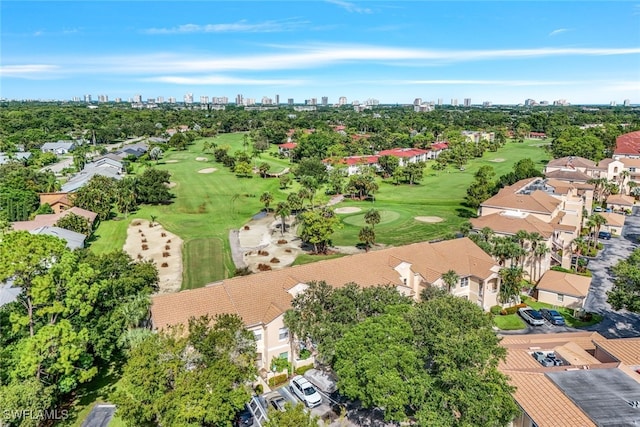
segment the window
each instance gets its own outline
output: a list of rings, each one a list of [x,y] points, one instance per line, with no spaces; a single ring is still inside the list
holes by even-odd
[[[283,359],[288,360],[288,352],[282,352],[284,353],[280,353],[278,357],[279,358]]]
[[[469,286],[469,277],[463,277],[461,278],[460,279],[460,285],[461,287],[465,287]]]
[[[491,290],[494,294],[495,293],[498,291],[498,284],[497,280],[494,279],[492,282],[491,286]]]
[[[259,341],[262,340],[262,335],[261,331],[254,331],[254,335],[255,341]]]
[[[557,301],[562,302],[564,301],[564,295],[562,294],[557,294]]]
[[[634,173],[636,172],[636,168],[634,167],[630,167],[629,170],[630,173]]]
[[[288,339],[289,335],[289,331],[288,328],[284,327],[286,328],[280,328],[279,331],[279,340],[283,340]]]

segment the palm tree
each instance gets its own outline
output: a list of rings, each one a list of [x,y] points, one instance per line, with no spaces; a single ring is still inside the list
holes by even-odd
[[[364,218],[366,224],[370,225],[372,229],[375,228],[375,225],[380,223],[381,219],[381,216],[379,211],[375,209],[370,209],[365,213]]]
[[[592,218],[595,230],[594,235],[594,247],[597,245],[598,237],[601,227],[607,223],[607,219],[603,216],[599,214],[595,214],[591,216],[593,217]]]
[[[149,159],[151,160],[155,160],[157,165],[157,162],[158,164],[160,158],[162,157],[163,153],[161,148],[157,146],[154,146],[149,152]]]
[[[450,293],[452,289],[456,286],[459,280],[459,277],[457,273],[453,270],[449,270],[443,274],[441,278],[447,287],[447,292]]]
[[[269,206],[273,200],[273,195],[269,192],[264,192],[261,196],[259,201],[265,205],[265,209],[268,213],[269,211]]]
[[[365,243],[365,249],[367,252],[369,248],[375,244],[375,230],[370,226],[365,226],[360,229],[359,235],[359,240]]]
[[[546,255],[550,253],[550,248],[544,244],[540,244],[534,249],[533,254],[538,263],[538,265],[536,273],[536,281],[540,279],[542,266],[542,261],[546,256]]]
[[[279,202],[276,207],[274,213],[276,216],[281,218],[281,235],[283,235],[286,228],[286,218],[291,214],[291,210],[288,203],[284,202]]]
[[[520,293],[520,287],[524,274],[522,268],[515,266],[508,268],[504,268],[499,271],[499,274],[501,278],[501,283],[498,298],[501,303],[508,303],[516,300],[516,299]]]
[[[619,193],[623,194],[624,192],[625,185],[625,181],[629,178],[630,178],[630,173],[628,170],[624,170],[619,174],[618,178],[619,184]]]

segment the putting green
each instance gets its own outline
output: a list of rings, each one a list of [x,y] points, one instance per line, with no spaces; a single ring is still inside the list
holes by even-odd
[[[400,213],[394,211],[384,210],[379,211],[381,220],[379,224],[385,224],[394,221],[400,217]],[[343,222],[351,225],[358,226],[362,226],[367,225],[364,218],[366,213],[360,213],[362,214],[353,215],[343,218]]]

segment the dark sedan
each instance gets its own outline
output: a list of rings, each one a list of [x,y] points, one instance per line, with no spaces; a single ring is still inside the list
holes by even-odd
[[[560,326],[565,326],[565,321],[562,315],[558,311],[551,309],[541,308],[540,312],[547,321],[553,325]]]

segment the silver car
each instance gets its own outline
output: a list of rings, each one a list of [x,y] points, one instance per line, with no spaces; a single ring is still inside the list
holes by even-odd
[[[307,407],[311,408],[318,406],[322,403],[322,397],[316,389],[307,379],[300,375],[298,375],[291,380],[289,387],[293,394],[297,396]]]

